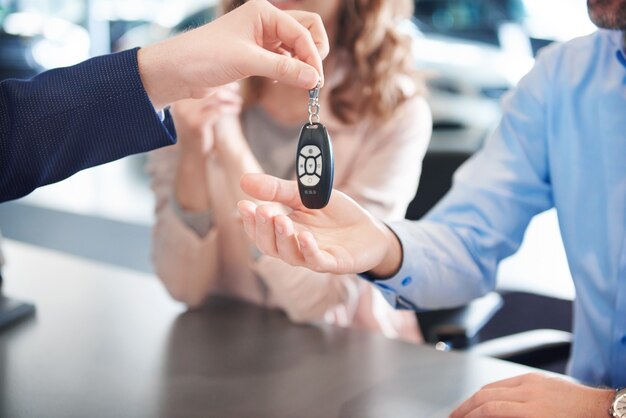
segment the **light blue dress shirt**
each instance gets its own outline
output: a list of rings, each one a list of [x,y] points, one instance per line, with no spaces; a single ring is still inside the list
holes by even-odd
[[[533,216],[555,206],[558,213],[561,232],[577,294],[574,306],[574,343],[569,373],[584,383],[617,387],[626,386],[626,62],[620,31],[601,30],[591,35],[548,48],[539,57],[534,68],[503,101],[504,113],[501,123],[484,148],[456,173],[452,190],[422,222],[396,222],[390,225],[403,244],[404,260],[400,272],[388,280],[374,282],[393,306],[425,310],[462,304],[493,289],[498,262],[518,249],[527,225]]]

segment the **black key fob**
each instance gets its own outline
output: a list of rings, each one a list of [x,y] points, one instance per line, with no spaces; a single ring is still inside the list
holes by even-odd
[[[325,126],[318,122],[305,124],[301,131],[297,148],[296,165],[299,192],[302,203],[309,209],[321,209],[328,204],[332,190],[334,171],[333,153],[331,139]]]

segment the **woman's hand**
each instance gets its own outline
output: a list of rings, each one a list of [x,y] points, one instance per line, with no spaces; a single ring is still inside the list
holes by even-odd
[[[211,198],[209,194],[207,179],[209,167],[207,158],[215,150],[215,139],[213,131],[215,125],[219,119],[239,114],[242,101],[235,83],[217,89],[210,95],[202,99],[188,99],[177,102],[172,106],[171,110],[177,132],[179,157],[176,173],[174,188],[174,195],[180,207],[187,211],[198,212],[203,211],[211,207]]]
[[[228,118],[238,119],[242,104],[242,99],[239,93],[239,87],[237,83],[232,83],[216,89],[203,99],[186,99],[172,104],[171,111],[182,153],[197,156],[205,156],[213,150],[216,141],[212,131],[221,120]]]
[[[334,189],[328,206],[320,210],[310,210],[303,206],[300,199],[296,182],[283,180],[261,174],[247,174],[241,178],[241,186],[244,192],[256,199],[263,201],[271,201],[283,204],[293,210],[288,216],[282,215],[284,211],[277,205],[257,205],[249,201],[241,201],[238,206],[246,232],[264,254],[277,257],[292,265],[303,266],[315,271],[338,274],[357,273],[375,269],[374,274],[381,275],[392,275],[399,267],[402,257],[400,244],[394,234],[383,224],[375,219],[348,196]]]
[[[230,83],[249,76],[257,75],[280,81],[293,86],[309,89],[315,86],[319,78],[323,78],[322,60],[329,52],[328,39],[321,18],[317,14],[300,11],[282,11],[265,0],[251,0],[231,12],[201,27],[165,41],[140,49],[138,57],[140,74],[146,90],[154,106],[158,109],[181,99],[204,97],[211,88]]]

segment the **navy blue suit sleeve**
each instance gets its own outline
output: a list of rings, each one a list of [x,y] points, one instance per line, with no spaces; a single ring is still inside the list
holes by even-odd
[[[40,186],[60,181],[83,169],[115,160],[128,155],[144,152],[175,143],[172,120],[161,121],[154,109],[140,79],[137,58],[137,48],[119,53],[94,58],[75,66],[47,71],[29,80],[6,80],[0,83],[0,202],[22,197]]]

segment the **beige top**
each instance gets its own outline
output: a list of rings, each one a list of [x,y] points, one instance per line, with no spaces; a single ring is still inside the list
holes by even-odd
[[[291,266],[278,259],[258,254],[245,234],[237,216],[236,199],[224,191],[225,173],[216,159],[210,159],[210,175],[207,182],[213,206],[211,210],[211,228],[205,237],[198,233],[178,216],[172,201],[174,178],[179,158],[176,145],[151,152],[147,166],[156,196],[156,224],[154,228],[152,255],[157,274],[174,297],[181,299],[182,292],[187,292],[184,299],[189,302],[189,290],[193,288],[193,305],[200,304],[210,294],[231,295],[266,307],[282,309],[295,323],[322,320],[342,326],[354,326],[381,332],[386,336],[415,341],[420,339],[414,312],[394,311],[372,285],[354,275],[340,276],[313,272],[304,268]],[[428,106],[423,98],[417,97],[406,102],[398,109],[394,118],[383,126],[377,127],[365,122],[352,126],[345,126],[327,114],[322,114],[322,119],[332,138],[335,157],[334,187],[348,194],[374,215],[386,221],[402,219],[417,187],[422,161],[431,135],[431,118]],[[252,150],[266,172],[281,177],[292,171],[295,180],[295,156],[299,126],[285,127],[279,125],[257,107],[242,113],[242,127]],[[259,134],[274,129],[271,135]]]

